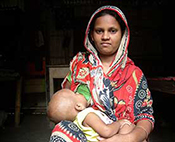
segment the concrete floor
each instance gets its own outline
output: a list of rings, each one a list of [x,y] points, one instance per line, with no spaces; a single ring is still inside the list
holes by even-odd
[[[22,116],[21,125],[20,123],[19,127],[16,127],[10,122],[9,121],[7,125],[2,128],[0,128],[0,142],[49,142],[50,132],[51,134],[52,129],[50,128],[50,124],[47,118],[46,119],[46,115],[24,115],[26,116]]]
[[[52,128],[50,127],[50,123],[47,118],[46,115],[42,114],[43,115],[32,115],[26,114],[28,115],[22,115],[21,123],[19,127],[14,127],[14,125],[12,123],[13,116],[9,116],[8,121],[5,126],[0,128],[0,142],[49,142],[50,132],[51,134]],[[174,142],[175,140],[175,130],[170,125],[161,123],[163,124],[160,125],[156,124],[154,130],[150,136],[150,142]]]

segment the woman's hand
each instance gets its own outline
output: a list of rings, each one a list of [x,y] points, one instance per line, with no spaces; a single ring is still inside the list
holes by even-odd
[[[116,121],[119,122],[120,126],[120,130],[121,129],[126,125],[130,126],[131,125],[133,124],[128,120],[126,119],[123,119]]]
[[[146,142],[146,140],[148,137],[149,133],[150,133],[152,128],[152,124],[147,120],[142,120],[138,122],[132,131],[126,134],[120,134],[120,131],[119,134],[117,134],[110,138],[101,140],[99,139],[100,142],[142,142],[140,141]]]

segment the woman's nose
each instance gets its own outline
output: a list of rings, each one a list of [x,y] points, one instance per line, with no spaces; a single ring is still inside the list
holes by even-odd
[[[102,36],[102,40],[109,40],[110,36],[108,32],[104,32]]]

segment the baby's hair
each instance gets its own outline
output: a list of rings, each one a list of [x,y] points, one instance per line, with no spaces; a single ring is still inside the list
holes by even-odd
[[[74,100],[71,98],[70,100],[70,96],[73,94],[69,95],[70,91],[68,91],[64,89],[60,91],[59,91],[54,95],[53,96],[49,104],[49,108],[47,112],[49,119],[55,123],[57,123],[61,121],[62,120],[69,120],[71,117],[72,116],[70,112],[71,112],[71,111],[74,107],[75,103],[74,105]]]

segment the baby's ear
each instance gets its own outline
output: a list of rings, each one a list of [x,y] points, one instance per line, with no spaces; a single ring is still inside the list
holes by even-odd
[[[75,108],[77,111],[81,111],[85,109],[85,106],[81,103],[77,103],[75,106]]]

